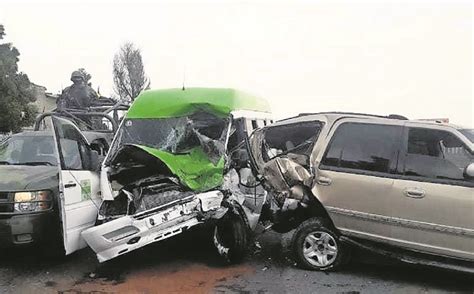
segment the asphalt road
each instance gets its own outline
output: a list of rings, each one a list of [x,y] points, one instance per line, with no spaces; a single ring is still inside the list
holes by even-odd
[[[401,264],[362,252],[356,252],[356,257],[342,272],[328,273],[306,271],[296,267],[287,246],[289,242],[290,234],[281,235],[268,232],[257,238],[258,244],[244,262],[237,265],[226,265],[218,258],[211,247],[195,232],[149,246],[100,265],[91,250],[86,249],[62,259],[53,259],[40,256],[35,248],[26,248],[2,251],[0,271],[0,293],[6,293],[440,293],[449,292],[474,293],[474,276],[434,269],[417,267]]]

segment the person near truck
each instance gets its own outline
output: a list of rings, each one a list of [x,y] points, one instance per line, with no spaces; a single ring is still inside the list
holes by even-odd
[[[80,71],[73,71],[71,75],[71,80],[73,83],[72,85],[64,89],[61,94],[57,101],[57,106],[58,110],[69,109],[88,110],[91,104],[94,99],[98,99],[98,95],[90,86],[86,84],[85,79],[83,75]]]

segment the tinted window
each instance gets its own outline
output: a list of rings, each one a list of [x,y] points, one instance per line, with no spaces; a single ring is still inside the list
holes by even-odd
[[[322,161],[322,166],[327,166],[369,171],[390,173],[395,171],[396,165],[396,156],[402,127],[396,126],[353,123],[345,123],[338,127]]]
[[[464,170],[469,164],[473,162],[474,157],[465,147],[460,139],[450,132],[430,129],[416,128],[410,128],[408,132],[407,151],[404,170],[404,175],[415,176],[433,179],[464,180]]]

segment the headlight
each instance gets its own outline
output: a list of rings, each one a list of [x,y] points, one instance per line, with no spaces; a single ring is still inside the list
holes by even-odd
[[[51,201],[52,199],[50,191],[35,191],[33,192],[19,192],[15,193],[14,198],[14,203],[15,201],[14,207],[15,211],[22,212],[32,212],[46,210],[51,208]]]

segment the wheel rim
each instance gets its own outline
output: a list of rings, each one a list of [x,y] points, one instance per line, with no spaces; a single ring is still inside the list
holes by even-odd
[[[303,254],[305,259],[311,264],[317,267],[325,267],[330,265],[334,262],[336,258],[338,253],[338,249],[337,244],[335,240],[330,234],[323,231],[314,231],[306,236],[303,243]]]

